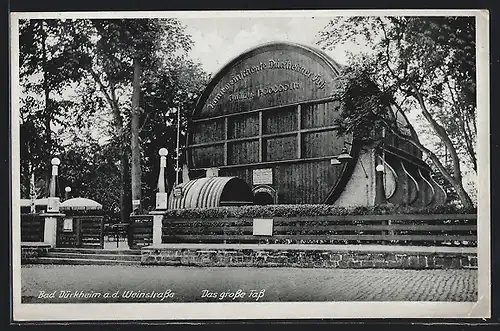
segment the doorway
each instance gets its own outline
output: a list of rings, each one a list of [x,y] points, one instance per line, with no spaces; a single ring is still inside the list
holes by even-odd
[[[257,192],[254,196],[254,204],[257,205],[266,205],[273,204],[275,203],[274,198],[270,193],[266,192]]]

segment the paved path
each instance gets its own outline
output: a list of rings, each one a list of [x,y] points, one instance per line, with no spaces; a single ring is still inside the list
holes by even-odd
[[[477,270],[429,270],[371,269],[309,269],[287,268],[212,268],[145,266],[72,266],[50,265],[26,265],[21,268],[22,302],[160,302],[164,295],[163,302],[232,302],[235,292],[246,293],[243,298],[239,297],[233,302],[268,301],[435,301],[477,301]],[[55,299],[38,298],[42,290],[46,294],[55,293]],[[216,298],[203,297],[204,289],[215,294]],[[67,291],[73,298],[59,298],[61,291]],[[132,292],[144,298],[124,298]],[[104,298],[105,293],[116,294],[117,298]],[[91,295],[95,298],[74,298],[86,294]],[[220,300],[222,292],[231,293]],[[258,299],[258,294],[263,290],[263,296]]]

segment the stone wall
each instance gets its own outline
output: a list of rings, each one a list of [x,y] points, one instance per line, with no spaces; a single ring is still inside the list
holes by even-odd
[[[161,248],[146,247],[142,248],[141,263],[147,265],[168,265],[234,267],[290,267],[313,268],[387,268],[410,269],[446,269],[477,268],[477,259],[476,254],[462,253],[402,252],[374,252],[319,250],[279,250],[257,249],[215,249],[193,248],[189,249],[175,248]]]
[[[25,264],[35,262],[38,257],[46,256],[48,253],[51,246],[48,244],[39,243],[41,244],[26,245],[22,245],[21,248],[21,264]]]

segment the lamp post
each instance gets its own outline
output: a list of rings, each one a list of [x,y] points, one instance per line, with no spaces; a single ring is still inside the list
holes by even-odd
[[[67,186],[65,188],[65,200],[68,200],[69,198],[70,193],[71,191],[71,187]]]
[[[56,156],[51,160],[52,168],[52,174],[50,183],[49,188],[49,196],[47,199],[47,212],[40,215],[45,217],[44,230],[44,242],[50,244],[52,248],[56,245],[57,223],[58,219],[65,215],[59,212],[60,197],[57,197],[58,191],[57,193],[58,185],[57,186],[58,167],[61,162]]]
[[[341,154],[331,159],[331,165],[340,165],[344,164],[353,159],[353,157],[348,153],[347,148],[343,147],[342,151],[341,149]]]
[[[61,162],[59,158],[55,157],[51,160],[52,168],[52,174],[50,183],[49,188],[49,195],[47,205],[47,212],[59,212],[59,204],[60,200],[57,196],[58,191],[57,193],[58,184],[57,186],[58,166],[59,166]]]
[[[168,182],[166,182],[165,169],[167,165],[167,159],[168,151],[166,148],[162,148],[159,150],[160,160],[160,167],[158,181],[158,191],[156,194],[156,206],[155,210],[150,212],[151,215],[153,215],[153,246],[159,246],[162,242],[162,227],[163,217],[168,207]]]
[[[347,148],[345,147],[344,147],[341,152],[341,153],[337,158],[341,163],[345,163],[351,160],[352,160],[353,157],[347,152]]]
[[[375,171],[376,169],[376,189],[375,204],[378,205],[385,204],[386,202],[386,198],[384,184],[384,177],[383,179],[385,169],[384,165],[380,163],[376,166]]]
[[[52,168],[52,175],[50,183],[49,193],[49,197],[56,197],[57,192],[57,181],[58,171],[58,167],[60,164],[60,159],[56,157],[55,157],[51,160]]]
[[[167,159],[168,151],[166,148],[162,148],[159,150],[160,160],[160,167],[158,181],[158,192],[156,195],[156,210],[167,210],[168,195],[167,190],[165,183],[166,182],[165,169],[167,165]]]

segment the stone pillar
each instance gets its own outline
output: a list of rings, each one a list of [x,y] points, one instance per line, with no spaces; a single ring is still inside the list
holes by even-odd
[[[60,198],[58,197],[57,196],[57,186],[58,166],[60,165],[60,161],[58,158],[54,158],[51,160],[52,168],[52,174],[50,183],[49,188],[49,194],[47,206],[47,213],[53,212],[58,213],[59,211]]]
[[[44,219],[44,243],[49,244],[50,244],[52,248],[56,246],[57,226],[57,224],[58,220],[63,218],[66,214],[50,212],[52,213],[44,213],[40,215],[45,218]]]
[[[157,246],[161,245],[162,241],[162,223],[165,212],[166,211],[151,211],[150,214],[153,215],[153,246]]]
[[[51,160],[52,168],[52,173],[51,180],[49,188],[49,195],[47,203],[47,209],[46,213],[40,214],[45,218],[44,227],[44,242],[49,244],[54,248],[56,244],[57,226],[57,219],[66,216],[59,211],[60,199],[57,195],[57,186],[58,166],[60,165],[60,161],[58,158],[54,158]]]
[[[166,191],[165,178],[166,158],[168,154],[168,150],[166,148],[162,148],[159,150],[160,160],[160,168],[158,182],[158,193],[156,193],[156,210],[166,210],[168,203],[168,194]]]
[[[159,150],[160,160],[160,168],[158,182],[158,193],[156,193],[156,206],[155,210],[150,212],[151,215],[153,215],[153,246],[161,245],[162,241],[162,224],[163,218],[165,213],[168,208],[168,197],[166,181],[165,174],[165,169],[167,164],[166,159],[168,152],[167,148],[162,148]]]

